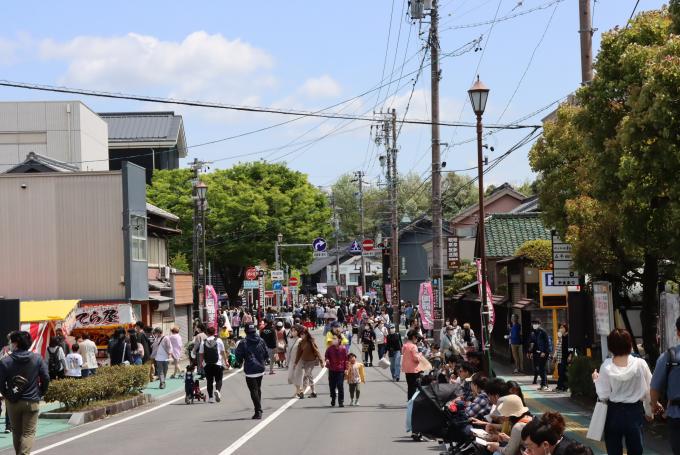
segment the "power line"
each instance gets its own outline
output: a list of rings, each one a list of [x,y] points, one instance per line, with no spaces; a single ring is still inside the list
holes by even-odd
[[[442,30],[443,31],[464,29],[482,27],[480,26],[489,25],[502,22],[526,15],[538,11],[546,9],[553,5],[554,5],[562,2],[566,0],[553,0],[548,2],[530,9],[520,12],[512,14],[507,15],[499,18],[495,20],[491,20],[467,24],[457,25],[448,27]]]
[[[81,95],[117,99],[124,99],[143,102],[151,102],[163,104],[173,104],[207,108],[240,111],[244,112],[299,116],[304,117],[313,117],[373,122],[375,118],[363,116],[355,116],[337,113],[326,113],[318,111],[305,111],[225,104],[213,102],[206,102],[138,95],[133,95],[54,86],[33,84],[0,80],[0,86],[4,86],[34,90],[62,93],[77,94]],[[462,127],[475,127],[474,123],[456,122],[439,122],[439,126]],[[402,123],[431,126],[432,122],[424,120],[412,119],[406,119],[399,121]],[[487,125],[486,128],[505,129],[507,125]],[[512,127],[512,129],[533,128],[533,125],[521,125]]]
[[[549,29],[556,12],[562,0],[557,0],[559,1],[554,2],[555,6],[550,16],[543,32],[532,52],[529,60],[525,68],[523,73],[518,82],[510,98],[498,118],[497,123],[501,120],[507,111],[515,97],[530,68],[532,64],[537,51],[541,45],[545,38]]]
[[[629,27],[632,20],[639,4],[641,0],[637,0],[632,11],[630,16],[627,22],[627,27]]]

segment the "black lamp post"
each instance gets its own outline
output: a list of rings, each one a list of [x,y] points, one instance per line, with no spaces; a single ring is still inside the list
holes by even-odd
[[[483,171],[483,145],[482,134],[483,130],[482,121],[482,117],[487,103],[488,95],[490,90],[480,81],[478,75],[477,80],[474,84],[468,91],[473,110],[476,115],[477,121],[476,129],[477,133],[478,182],[478,190],[479,208],[478,213],[479,219],[478,242],[480,254],[481,272],[480,294],[482,321],[482,330],[485,337],[482,349],[486,351],[489,359],[489,368],[491,367],[490,362],[490,353],[487,347],[489,341],[489,332],[487,326],[488,316],[487,301],[491,296],[487,296],[487,289],[486,285],[487,279],[486,261],[485,240],[485,217]]]

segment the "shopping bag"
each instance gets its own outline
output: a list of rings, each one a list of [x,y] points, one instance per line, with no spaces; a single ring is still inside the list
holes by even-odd
[[[601,441],[603,436],[606,419],[607,415],[608,405],[605,403],[598,401],[595,406],[591,419],[587,434],[587,438],[592,440]]]
[[[428,359],[421,355],[420,359],[419,360],[419,367],[422,372],[427,372],[432,370],[432,366]]]
[[[390,366],[390,362],[387,356],[387,354],[380,359],[378,363],[379,367],[383,368],[384,369],[388,369]]]

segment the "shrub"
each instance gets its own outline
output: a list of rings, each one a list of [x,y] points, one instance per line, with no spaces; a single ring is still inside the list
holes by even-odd
[[[61,402],[66,410],[81,408],[95,401],[116,399],[135,393],[140,393],[148,383],[150,374],[149,367],[145,365],[138,366],[111,366],[99,368],[95,375],[80,379],[67,378],[50,382],[47,394],[45,396],[45,402]]]
[[[527,259],[535,267],[541,269],[545,269],[549,268],[552,261],[552,244],[550,240],[543,240],[540,239],[534,240],[527,241],[521,245],[515,253],[515,256],[521,256]]]
[[[572,396],[581,397],[595,401],[597,397],[594,384],[592,380],[592,372],[599,367],[599,362],[591,357],[579,356],[574,359],[568,369],[569,387],[571,390]]]

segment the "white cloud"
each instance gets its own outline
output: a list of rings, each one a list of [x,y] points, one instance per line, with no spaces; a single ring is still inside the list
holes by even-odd
[[[306,80],[299,90],[301,94],[309,98],[332,98],[340,95],[341,90],[340,84],[328,75],[323,75],[316,78],[310,78]]]
[[[209,34],[203,31],[195,31],[180,41],[164,41],[156,37],[132,33],[123,36],[107,37],[79,36],[65,42],[59,42],[49,39],[39,42],[39,55],[45,60],[60,60],[68,62],[68,68],[60,83],[109,90],[155,90],[174,97],[197,97],[234,103],[253,97],[262,90],[273,86],[276,82],[270,71],[274,64],[274,59],[269,53],[238,39],[230,40],[219,34]]]

